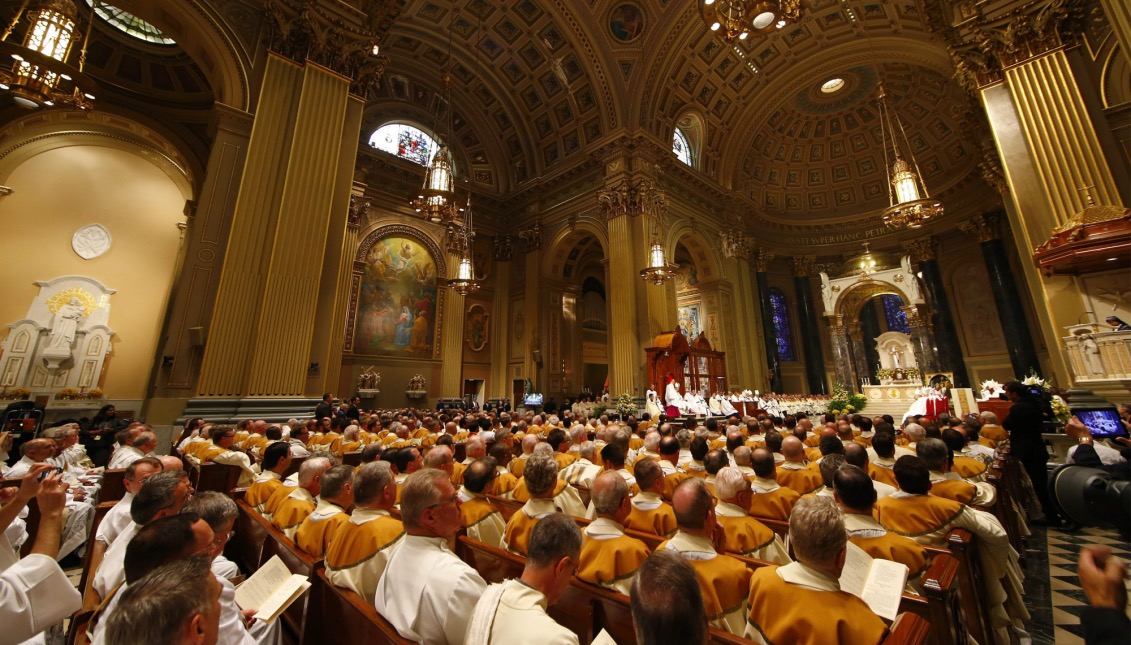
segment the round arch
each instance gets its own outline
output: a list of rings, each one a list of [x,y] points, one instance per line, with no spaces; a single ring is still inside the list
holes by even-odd
[[[664,245],[669,254],[669,259],[673,258],[675,250],[677,244],[682,243],[690,253],[696,265],[699,281],[703,282],[719,279],[723,277],[720,260],[717,255],[716,249],[706,241],[702,234],[693,227],[690,221],[683,219],[669,229]]]
[[[871,280],[860,282],[846,289],[837,301],[835,313],[841,321],[853,321],[858,318],[865,304],[877,296],[886,295],[894,295],[899,297],[905,308],[910,304],[906,295],[895,285],[886,281]]]
[[[542,268],[543,274],[560,279],[568,279],[573,276],[566,276],[567,268],[574,266],[574,261],[582,256],[582,251],[571,257],[571,253],[582,241],[587,246],[598,245],[602,254],[605,258],[609,257],[607,234],[606,230],[591,221],[581,220],[574,225],[564,227],[555,232],[546,246],[548,250],[544,257]]]

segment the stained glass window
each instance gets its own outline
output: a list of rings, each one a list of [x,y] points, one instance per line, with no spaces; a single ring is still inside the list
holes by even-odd
[[[910,328],[904,311],[902,311],[903,301],[897,296],[888,294],[881,296],[882,303],[886,320],[888,331],[895,331],[910,334]]]
[[[429,136],[417,128],[403,123],[389,123],[374,131],[369,140],[370,145],[380,150],[414,162],[423,166],[427,166],[437,148],[436,142]]]
[[[792,336],[792,330],[789,313],[785,297],[782,291],[776,288],[770,288],[769,293],[770,305],[777,351],[777,357],[779,361],[795,361],[796,359],[793,347]]]
[[[675,128],[672,146],[672,150],[680,161],[687,165],[692,166],[692,162],[690,146],[687,138],[679,128]]]
[[[114,27],[131,36],[154,44],[169,45],[175,44],[174,40],[169,38],[155,26],[130,13],[116,7],[99,2],[95,10],[98,16]],[[88,5],[92,4],[92,0],[87,0]]]

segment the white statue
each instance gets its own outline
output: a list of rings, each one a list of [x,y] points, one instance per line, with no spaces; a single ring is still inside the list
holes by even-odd
[[[76,337],[80,319],[85,315],[83,306],[79,298],[71,298],[68,302],[60,307],[52,317],[50,325],[51,330],[48,337],[46,350],[56,350],[63,349],[70,353]]]
[[[1103,375],[1105,372],[1099,348],[1092,334],[1081,334],[1079,343],[1081,350],[1081,355],[1088,375]]]

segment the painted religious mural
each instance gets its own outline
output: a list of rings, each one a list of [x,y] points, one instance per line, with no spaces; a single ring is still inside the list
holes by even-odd
[[[436,334],[438,291],[436,262],[429,250],[418,241],[409,237],[390,235],[375,242],[365,255],[358,302],[353,352],[364,354],[432,358]]]
[[[701,308],[699,304],[684,306],[679,306],[677,312],[679,325],[685,337],[691,340],[696,339],[703,330],[701,319]]]

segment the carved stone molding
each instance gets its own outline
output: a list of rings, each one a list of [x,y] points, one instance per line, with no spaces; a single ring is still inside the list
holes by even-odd
[[[348,225],[352,230],[356,230],[360,227],[361,221],[366,215],[371,203],[364,195],[365,188],[364,184],[355,183],[354,190],[351,194],[350,198],[348,218]]]
[[[802,256],[794,256],[790,259],[792,274],[796,277],[808,277],[812,275],[816,272],[816,256],[812,255],[806,255]]]
[[[742,230],[735,228],[730,228],[720,232],[720,238],[723,254],[729,259],[748,259],[753,247],[753,238]]]
[[[753,254],[755,272],[767,272],[769,264],[774,258],[776,255],[763,248],[759,247]]]
[[[493,237],[494,249],[494,259],[501,262],[513,260],[513,247],[510,235],[497,235]]]
[[[268,0],[264,7],[264,25],[265,41],[269,50],[297,62],[313,62],[351,79],[350,93],[364,98],[379,81],[388,61],[387,57],[376,53],[379,42],[379,34],[360,25],[347,25],[340,16],[329,15],[312,2],[305,2],[299,7],[294,7],[285,0]]]
[[[908,253],[913,262],[920,262],[933,260],[937,259],[937,251],[938,243],[936,238],[928,236],[904,242],[902,246]]]
[[[976,237],[979,242],[986,242],[1000,238],[1000,216],[996,213],[986,213],[974,217],[959,224],[959,229],[963,232]]]
[[[623,216],[653,215],[662,221],[667,209],[668,199],[665,191],[650,178],[640,178],[633,180],[623,178],[611,187],[598,189],[596,196],[598,201],[605,209],[607,219],[611,220]]]
[[[532,227],[517,231],[516,235],[524,244],[526,252],[541,250],[542,246],[542,227],[537,221]]]

